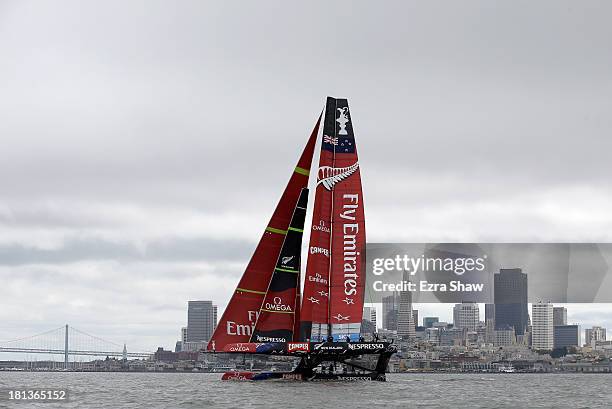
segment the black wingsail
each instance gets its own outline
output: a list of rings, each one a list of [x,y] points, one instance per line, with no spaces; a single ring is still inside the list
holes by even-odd
[[[293,342],[296,317],[300,307],[299,296],[301,253],[302,240],[308,197],[308,189],[302,189],[299,199],[296,206],[284,241],[265,297],[259,312],[254,331],[251,337],[251,342]]]

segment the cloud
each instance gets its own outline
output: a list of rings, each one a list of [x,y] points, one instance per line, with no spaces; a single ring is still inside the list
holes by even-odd
[[[35,6],[22,2],[3,2],[0,6],[0,181],[0,274],[9,293],[0,301],[3,323],[0,339],[70,321],[88,327],[90,333],[121,338],[130,332],[136,345],[172,345],[184,321],[185,302],[191,298],[211,298],[223,306],[268,220],[327,95],[350,98],[363,176],[369,241],[611,241],[611,188],[611,70],[609,4],[593,3],[576,8],[572,2],[433,4],[389,1],[384,8],[368,2],[308,2],[290,8],[275,0],[252,5],[217,2],[148,3],[146,8],[113,1],[96,4],[73,2]]]
[[[229,239],[225,240],[218,240],[203,238],[197,239],[169,238],[146,243],[140,247],[128,242],[115,242],[93,238],[72,238],[65,241],[60,248],[50,250],[16,245],[0,246],[0,258],[2,265],[45,264],[60,264],[86,260],[143,261],[153,262],[158,261],[227,261],[246,260],[252,249],[251,243]]]

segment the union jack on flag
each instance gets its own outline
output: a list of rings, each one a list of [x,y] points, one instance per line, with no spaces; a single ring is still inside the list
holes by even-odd
[[[336,137],[331,137],[327,135],[324,135],[323,142],[325,143],[327,143],[338,146],[338,138]]]

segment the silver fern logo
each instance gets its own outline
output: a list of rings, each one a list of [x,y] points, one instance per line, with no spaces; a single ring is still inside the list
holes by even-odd
[[[335,168],[328,166],[323,166],[319,168],[318,172],[317,185],[322,184],[326,189],[330,190],[338,183],[352,175],[359,167],[359,163],[357,162],[352,165],[342,168]]]

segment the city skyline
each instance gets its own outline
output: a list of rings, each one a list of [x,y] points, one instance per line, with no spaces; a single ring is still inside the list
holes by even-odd
[[[591,346],[591,339],[605,342],[607,329],[596,324],[590,328],[578,322],[570,323],[565,321],[555,324],[554,311],[563,311],[565,317],[571,304],[563,305],[538,302],[529,305],[533,324],[531,330],[531,341],[535,351],[550,350],[566,346]],[[459,330],[468,331],[463,333],[462,338],[470,332],[478,333],[479,338],[486,335],[480,333],[486,329],[487,333],[485,342],[506,342],[499,345],[519,345],[528,341],[515,336],[514,328],[508,327],[495,329],[496,341],[488,341],[489,322],[480,319],[483,304],[465,302],[460,304],[440,304],[452,306],[451,311],[453,319],[446,321],[439,316],[424,315],[422,319],[433,323],[434,327],[450,328],[444,342],[448,342],[458,335],[453,331]],[[200,301],[188,301],[186,310],[188,326],[180,327],[178,340],[175,345],[174,351],[194,353],[205,348],[209,337],[217,323],[217,307],[210,299]],[[362,329],[369,328],[364,334],[372,335],[375,328],[388,336],[390,330],[400,340],[408,341],[423,337],[418,332],[430,327],[412,318],[419,315],[418,309],[411,309],[410,322],[405,322],[404,326],[417,323],[406,335],[397,326],[399,314],[395,315],[396,319],[390,322],[395,328],[386,328],[376,325],[371,327],[365,323]],[[371,306],[364,306],[363,320],[377,323],[378,310]],[[3,354],[5,359],[18,359],[24,353],[14,352],[9,354]],[[165,345],[157,345],[157,350],[167,354],[174,349]],[[188,340],[189,327],[196,328],[196,332],[201,335]],[[507,330],[512,330],[511,338],[506,341],[499,341],[510,335],[504,335]],[[57,355],[49,355],[49,360],[62,361]],[[543,315],[535,310],[541,311],[544,306],[547,312]],[[542,324],[550,326],[543,333]],[[125,343],[123,349],[124,357],[127,351]],[[97,341],[108,342],[101,339],[96,337]],[[131,347],[128,352],[134,354]],[[396,296],[399,303],[400,294]],[[381,303],[378,309],[382,308]]]

